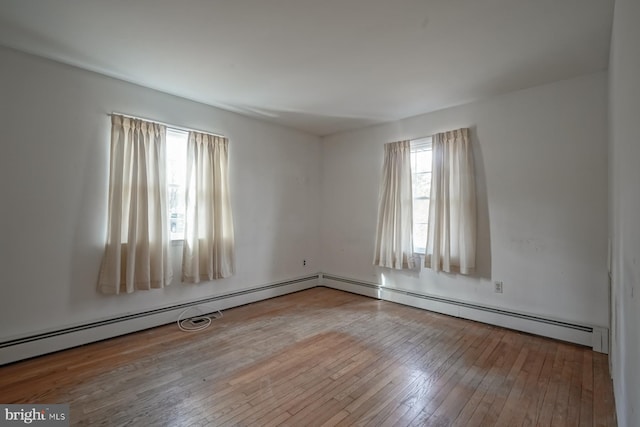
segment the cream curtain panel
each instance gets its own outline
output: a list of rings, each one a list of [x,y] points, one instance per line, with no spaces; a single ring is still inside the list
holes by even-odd
[[[98,280],[98,287],[101,292],[107,294],[131,293],[137,290],[147,290],[153,288],[162,288],[172,281],[172,270],[169,255],[170,240],[167,214],[165,165],[166,151],[166,128],[162,125],[112,114],[107,242]]]
[[[429,220],[425,261],[425,266],[437,271],[469,273],[475,268],[476,246],[476,203],[474,165],[468,128],[433,135],[432,141],[432,176]]]
[[[235,272],[235,260],[234,235],[228,180],[228,141],[225,137],[193,132],[189,132],[187,154],[187,177],[185,227],[185,237],[183,249],[182,278],[184,282],[197,283],[203,280],[210,280],[229,277]]]
[[[410,156],[411,150],[409,141],[401,141],[384,145],[384,161],[379,193],[378,217],[374,259],[374,265],[388,268],[401,269],[414,268],[412,233],[412,196]]]

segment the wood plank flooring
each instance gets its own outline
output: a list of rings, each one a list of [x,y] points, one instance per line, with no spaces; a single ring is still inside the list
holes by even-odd
[[[325,288],[313,289],[232,309],[203,332],[183,333],[173,324],[5,366],[0,368],[0,403],[70,403],[72,425],[133,426],[355,426],[615,426],[612,388],[605,356],[582,347]]]

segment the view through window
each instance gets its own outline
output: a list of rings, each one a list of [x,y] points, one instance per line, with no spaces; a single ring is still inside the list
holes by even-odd
[[[411,140],[411,161],[413,204],[413,236],[414,252],[424,254],[426,250],[427,231],[428,227],[430,194],[431,186],[432,154],[432,141],[431,137]]]
[[[187,150],[188,132],[171,128],[167,128],[166,140],[167,158],[167,187],[168,185],[167,203],[169,211],[169,219],[171,235],[172,240],[184,240],[185,212],[185,203]]]

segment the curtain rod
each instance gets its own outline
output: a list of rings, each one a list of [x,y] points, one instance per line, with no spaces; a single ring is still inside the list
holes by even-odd
[[[192,131],[195,132],[207,134],[220,137],[226,138],[225,135],[212,132],[199,130],[171,124],[168,123],[132,115],[118,112],[107,113],[107,116],[111,116],[118,115],[123,116],[129,118],[147,121],[166,126],[166,127],[183,131],[190,132]]]

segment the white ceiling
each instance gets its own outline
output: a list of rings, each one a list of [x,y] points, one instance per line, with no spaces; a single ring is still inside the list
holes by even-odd
[[[15,48],[201,102],[321,135],[403,118],[515,90],[607,69],[613,7],[613,0],[33,0],[0,0],[0,44]]]

